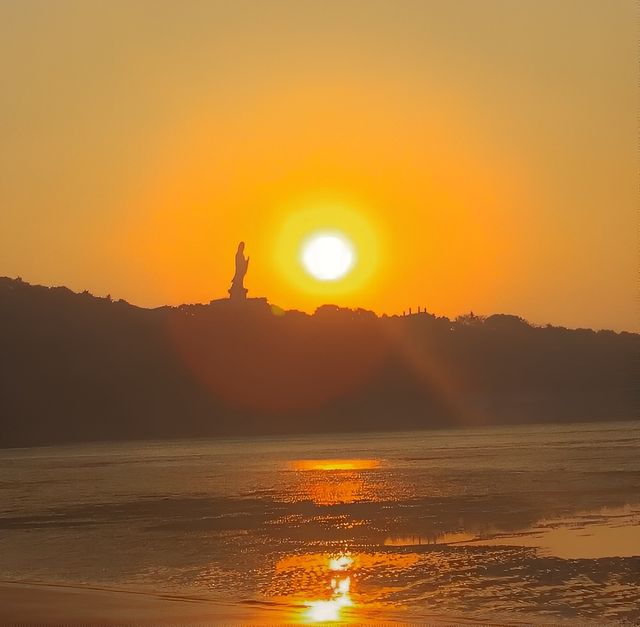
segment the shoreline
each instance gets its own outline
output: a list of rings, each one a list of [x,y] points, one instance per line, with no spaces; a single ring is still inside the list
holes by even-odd
[[[128,589],[57,583],[0,580],[0,625],[212,625],[245,625],[326,624],[301,620],[301,607],[254,601],[227,603],[204,597]],[[380,615],[369,612],[359,611],[329,624],[365,624],[369,625],[414,624],[452,627],[456,625],[471,626],[499,627],[532,625],[530,621],[505,622],[483,621],[461,617],[427,616],[413,616],[394,611]]]
[[[218,623],[223,624],[272,624],[285,618],[282,611],[275,608],[255,606],[251,603],[243,604],[223,603],[209,598],[140,590],[57,583],[0,580],[0,624],[45,624],[86,625],[90,624],[111,625],[154,625],[158,624],[173,625]]]

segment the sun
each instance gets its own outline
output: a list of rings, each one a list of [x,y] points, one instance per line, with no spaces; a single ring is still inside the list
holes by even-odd
[[[355,251],[352,242],[341,232],[322,232],[313,234],[302,243],[300,254],[302,263],[306,271],[317,280],[324,281],[333,281],[340,280],[351,271],[355,261]]]
[[[272,245],[274,269],[298,294],[304,294],[315,304],[355,296],[371,285],[379,271],[382,250],[380,231],[372,217],[372,211],[362,204],[321,198],[302,201],[292,201],[283,205],[278,213],[279,221],[274,226]]]

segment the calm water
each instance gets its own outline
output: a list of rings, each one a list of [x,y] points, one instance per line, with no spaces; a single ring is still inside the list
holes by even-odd
[[[52,582],[165,592],[270,608],[296,622],[382,618],[426,620],[438,616],[484,620],[548,622],[562,618],[593,621],[640,620],[640,422],[599,425],[536,426],[433,432],[103,444],[0,451],[0,579]]]

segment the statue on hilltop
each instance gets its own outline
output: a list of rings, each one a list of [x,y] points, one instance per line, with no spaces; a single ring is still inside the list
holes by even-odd
[[[249,257],[244,257],[244,251],[245,243],[240,241],[235,257],[235,273],[232,280],[231,285],[228,291],[231,300],[246,300],[248,290],[243,286],[243,281],[248,269],[249,261]]]

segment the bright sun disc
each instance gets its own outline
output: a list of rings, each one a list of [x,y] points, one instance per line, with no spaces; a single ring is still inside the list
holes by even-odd
[[[289,282],[290,286],[305,296],[307,308],[329,302],[346,306],[350,301],[344,299],[354,298],[370,284],[378,271],[383,252],[380,232],[364,207],[360,207],[356,204],[321,198],[313,199],[297,198],[279,208],[281,219],[274,223],[274,239],[271,247],[273,252],[274,270]]]
[[[335,281],[345,276],[353,266],[355,255],[353,246],[349,240],[340,233],[323,233],[313,235],[303,243],[301,251],[301,260],[306,271],[315,278],[321,281]]]

